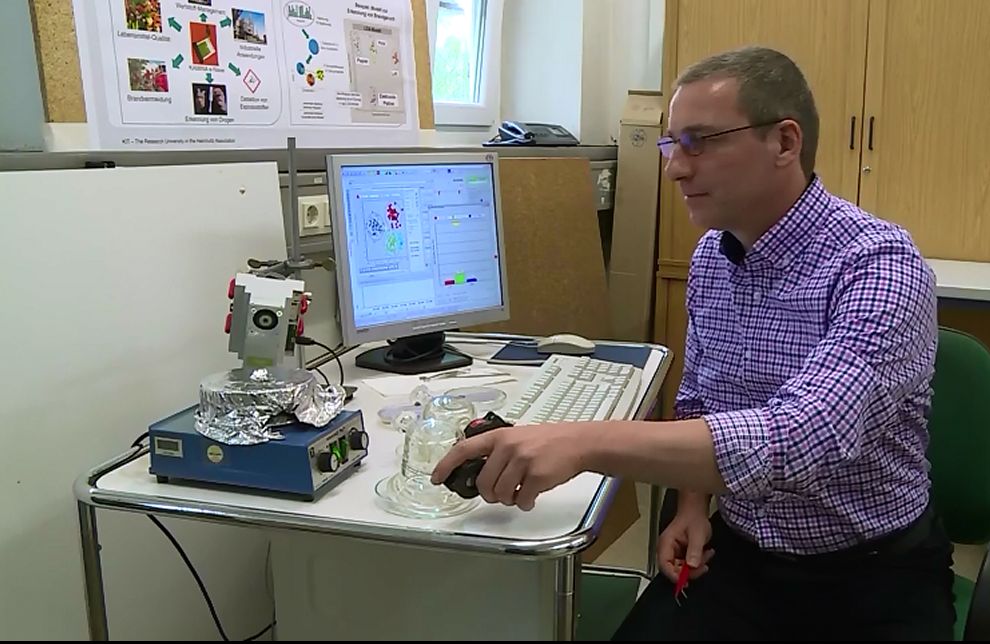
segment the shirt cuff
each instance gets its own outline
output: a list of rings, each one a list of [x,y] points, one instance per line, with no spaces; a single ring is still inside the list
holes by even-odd
[[[770,433],[770,420],[765,410],[751,409],[704,415],[712,435],[716,463],[727,489],[734,495],[745,498],[757,498],[765,496],[771,491],[774,453]]]
[[[685,406],[681,408],[675,408],[673,420],[677,421],[688,420],[702,417],[705,413],[704,409],[700,406]]]

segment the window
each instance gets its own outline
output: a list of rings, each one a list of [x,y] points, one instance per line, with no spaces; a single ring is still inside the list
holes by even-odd
[[[492,126],[498,115],[498,81],[500,56],[499,39],[501,28],[502,0],[428,0],[435,120],[438,125],[461,125]]]

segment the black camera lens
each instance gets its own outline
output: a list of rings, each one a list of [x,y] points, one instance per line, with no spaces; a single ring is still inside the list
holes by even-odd
[[[253,317],[253,323],[258,328],[266,331],[274,329],[278,323],[278,318],[275,312],[269,309],[261,309],[256,312]]]

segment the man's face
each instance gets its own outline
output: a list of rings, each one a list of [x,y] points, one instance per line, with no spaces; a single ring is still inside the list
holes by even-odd
[[[216,106],[220,109],[225,111],[226,109],[225,95],[222,89],[218,87],[213,87],[213,101]]]
[[[775,190],[775,167],[774,136],[761,138],[755,129],[746,129],[710,138],[698,139],[693,154],[679,143],[672,147],[665,169],[668,178],[678,183],[693,223],[704,229],[731,230],[744,226],[748,214],[766,200],[767,190]],[[676,90],[669,108],[669,134],[677,141],[685,132],[699,137],[749,125],[749,121],[738,107],[738,82],[731,78],[710,78],[681,86]]]

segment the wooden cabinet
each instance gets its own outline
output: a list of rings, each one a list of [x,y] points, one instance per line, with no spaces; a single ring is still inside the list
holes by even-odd
[[[859,203],[864,209],[907,227],[927,258],[990,262],[990,32],[990,3],[983,0],[891,0],[870,2],[869,49],[866,65],[865,129]],[[872,146],[869,135],[871,122],[873,126]]]
[[[663,82],[668,88],[687,66],[713,53],[748,44],[760,44],[783,50],[801,66],[815,95],[821,121],[816,170],[829,190],[869,211],[906,227],[926,257],[990,262],[990,127],[984,122],[990,111],[990,65],[986,45],[990,40],[990,2],[983,0],[710,0],[666,0]],[[689,259],[702,232],[690,223],[677,186],[663,178],[661,184],[655,339],[671,348],[676,356],[664,392],[664,412],[669,415],[680,378],[686,320],[684,287]]]

